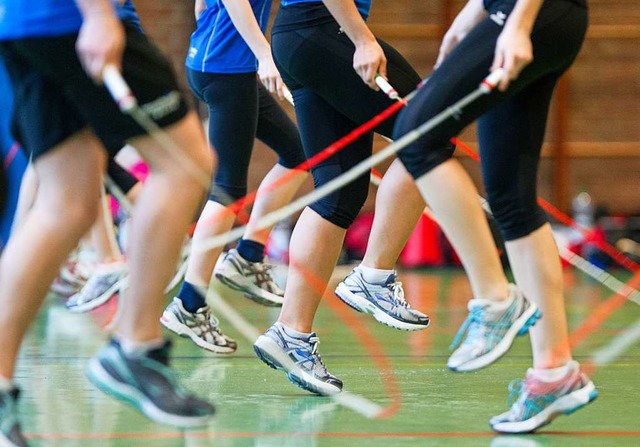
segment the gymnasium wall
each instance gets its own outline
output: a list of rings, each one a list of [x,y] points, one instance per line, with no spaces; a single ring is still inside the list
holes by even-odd
[[[613,212],[640,214],[640,50],[640,0],[590,0],[591,24],[586,42],[578,59],[559,87],[548,124],[548,133],[540,175],[540,194],[565,210],[569,209],[571,197],[581,190],[587,190],[595,200]],[[369,24],[377,35],[397,47],[416,68],[421,75],[427,75],[436,57],[441,35],[464,2],[456,0],[375,0]],[[168,0],[136,0],[143,24],[147,31],[172,58],[179,76],[184,79],[183,63],[193,22],[193,3]],[[251,186],[255,187],[276,158],[261,145],[257,144],[252,167]],[[476,163],[462,157],[475,178],[480,179]],[[475,138],[472,127],[461,136],[463,140],[473,144]],[[376,147],[384,146],[383,141],[377,141]],[[370,199],[366,206],[373,206]]]

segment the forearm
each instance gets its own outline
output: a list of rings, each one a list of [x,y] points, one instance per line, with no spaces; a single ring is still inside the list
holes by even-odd
[[[354,0],[323,0],[324,4],[353,43],[357,45],[361,43],[371,42],[376,40],[374,35],[369,29],[356,7]]]
[[[194,9],[194,13],[196,20],[198,19],[200,15],[206,8],[206,4],[205,0],[196,0],[195,2]]]
[[[234,25],[255,56],[260,59],[266,56],[270,55],[270,46],[257,22],[256,18],[250,5],[248,0],[222,0]]]
[[[110,0],[75,0],[76,3],[83,17],[83,18],[92,17],[104,17],[107,15],[115,16],[115,12]]]
[[[528,36],[530,34],[538,14],[544,0],[518,0],[504,27],[523,30]]]
[[[467,32],[488,15],[484,8],[483,0],[469,0],[464,7],[456,17],[454,21],[455,24],[463,26]]]

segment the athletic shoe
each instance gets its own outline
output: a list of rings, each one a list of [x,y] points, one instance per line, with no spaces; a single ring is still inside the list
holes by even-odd
[[[74,257],[70,257],[68,261],[61,268],[58,275],[52,284],[50,288],[51,291],[64,297],[68,297],[80,291],[84,285],[85,285],[93,270],[92,266],[82,264]]]
[[[509,386],[510,395],[509,400],[510,410],[491,419],[490,424],[495,431],[506,433],[528,433],[548,424],[556,417],[563,414],[568,415],[587,405],[597,397],[598,392],[593,383],[581,370],[577,362],[573,361],[569,363],[569,370],[566,376],[554,382],[545,382],[535,377],[535,371],[529,368],[525,380],[519,379],[513,380]]]
[[[237,342],[220,331],[218,319],[212,314],[209,306],[205,306],[199,309],[194,313],[187,311],[183,306],[182,302],[179,298],[175,297],[172,302],[164,311],[160,321],[163,326],[182,337],[189,338],[198,346],[209,351],[222,354],[234,353],[237,349]]]
[[[248,298],[260,304],[267,306],[282,306],[284,296],[284,292],[275,282],[271,273],[273,266],[265,262],[251,262],[244,259],[234,248],[222,254],[222,258],[216,265],[214,272],[216,278],[229,287],[233,289],[241,292]]]
[[[320,356],[317,351],[319,340],[314,332],[303,338],[300,338],[290,335],[282,323],[276,323],[254,342],[254,350],[259,358],[265,363],[272,368],[284,371],[291,382],[301,388],[311,392],[323,395],[330,395],[340,393],[343,387],[342,381],[328,372]]]
[[[471,299],[468,304],[469,315],[455,336],[451,349],[457,348],[449,358],[447,365],[450,370],[458,372],[465,372],[477,370],[494,362],[508,351],[517,335],[525,335],[531,326],[540,318],[541,314],[537,306],[526,298],[515,285],[509,284],[509,299],[511,303],[504,309],[496,309],[496,304],[489,300]],[[466,337],[460,345],[461,339],[466,333]]]
[[[92,275],[82,289],[67,300],[65,304],[69,311],[76,313],[81,313],[88,312],[104,304],[115,295],[121,291],[126,284],[128,279],[128,270],[124,264],[116,269],[102,272],[97,272]]]
[[[0,446],[5,447],[29,447],[22,433],[20,424],[18,420],[17,402],[20,394],[19,389],[15,387],[9,390],[0,391]]]
[[[171,346],[168,341],[160,348],[137,355],[126,355],[116,341],[113,340],[92,359],[87,372],[89,380],[104,392],[133,406],[155,422],[181,427],[192,427],[205,425],[214,413],[214,406],[187,393],[178,383],[173,371],[168,365],[168,354]]]
[[[390,274],[384,283],[375,284],[367,282],[359,269],[355,268],[335,289],[335,295],[348,305],[358,311],[371,314],[376,320],[386,325],[397,329],[411,331],[424,329],[428,327],[430,321],[428,316],[414,309],[406,302],[401,282],[397,281],[396,271]]]

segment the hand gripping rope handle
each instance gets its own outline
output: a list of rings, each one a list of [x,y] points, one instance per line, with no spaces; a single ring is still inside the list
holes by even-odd
[[[319,188],[278,210],[266,215],[255,225],[256,229],[266,228],[289,216],[351,182],[361,175],[370,171],[372,167],[394,154],[409,144],[415,141],[450,117],[461,113],[462,109],[479,98],[491,92],[504,75],[504,70],[496,70],[484,79],[478,88],[457,102],[384,149],[359,163],[351,169]],[[241,226],[227,233],[211,238],[197,250],[207,250],[211,248],[222,246],[230,242],[241,238],[247,226]]]

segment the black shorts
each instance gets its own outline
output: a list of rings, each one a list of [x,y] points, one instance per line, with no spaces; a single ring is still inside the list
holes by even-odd
[[[105,87],[96,85],[82,68],[75,49],[77,33],[49,38],[31,38],[0,42],[0,55],[4,60],[10,75],[15,99],[15,107],[12,128],[15,138],[34,159],[59,144],[85,127],[91,127],[109,153],[115,153],[130,139],[146,133],[130,116],[121,113]],[[180,121],[188,111],[187,103],[179,90],[175,75],[169,62],[145,35],[131,27],[126,27],[126,46],[123,57],[123,75],[140,105],[160,127],[165,127]]]

